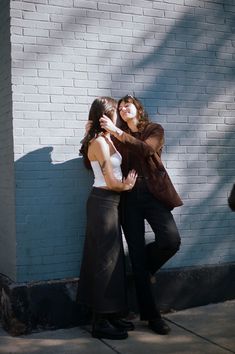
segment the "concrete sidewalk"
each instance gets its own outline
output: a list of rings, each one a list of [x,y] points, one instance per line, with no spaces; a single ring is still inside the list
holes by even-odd
[[[136,330],[129,333],[129,339],[117,341],[109,340],[99,340],[91,337],[89,331],[89,327],[65,329],[35,333],[26,336],[16,337],[11,337],[2,329],[0,329],[0,353],[9,354],[17,353],[48,354],[109,354],[206,354],[224,354],[235,353],[235,300],[222,303],[199,307],[168,314],[164,316],[170,325],[172,329],[171,333],[166,336],[156,335],[146,328],[145,323],[135,320]]]

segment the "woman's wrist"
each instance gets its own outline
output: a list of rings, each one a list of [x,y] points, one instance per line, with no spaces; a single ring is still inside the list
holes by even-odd
[[[111,132],[111,134],[112,134],[116,137],[121,137],[123,133],[123,131],[119,128],[116,127],[115,131]]]
[[[127,191],[132,189],[134,185],[135,184],[129,183],[124,182],[125,188],[126,186],[125,190]]]

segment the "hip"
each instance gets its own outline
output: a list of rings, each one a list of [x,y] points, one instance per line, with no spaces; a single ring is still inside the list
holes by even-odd
[[[120,193],[107,189],[95,187],[93,187],[88,198],[88,203],[92,201],[92,202],[96,203],[100,204],[98,203],[106,202],[118,206],[120,201]]]

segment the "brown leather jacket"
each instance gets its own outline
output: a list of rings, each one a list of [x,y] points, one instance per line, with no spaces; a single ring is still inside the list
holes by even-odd
[[[150,192],[161,202],[170,209],[180,206],[184,204],[175,189],[165,168],[161,160],[161,154],[164,143],[164,129],[160,124],[154,123],[148,123],[140,133],[139,139],[125,132],[121,136],[121,141],[114,138],[115,145],[121,154],[123,159],[122,166],[122,171],[124,176],[128,175],[128,170],[132,168],[130,159],[135,156],[139,159],[144,176],[147,177],[146,181]]]

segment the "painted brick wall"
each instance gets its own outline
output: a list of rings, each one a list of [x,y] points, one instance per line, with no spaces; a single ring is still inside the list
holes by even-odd
[[[165,267],[172,267],[214,264],[235,261],[234,215],[227,206],[227,197],[234,181],[235,169],[235,104],[234,100],[235,64],[235,7],[232,0],[223,1],[191,0],[108,0],[104,1],[82,0],[16,0],[11,2],[11,28],[14,142],[16,181],[17,277],[19,281],[78,276],[84,235],[85,215],[85,202],[92,176],[85,171],[78,156],[79,142],[82,138],[90,104],[96,96],[109,95],[118,98],[127,93],[133,93],[143,101],[153,121],[161,123],[165,127],[166,143],[163,158],[174,183],[184,200],[184,206],[175,210],[174,214],[182,236],[182,246],[180,252]],[[147,226],[148,238],[153,236]]]
[[[16,254],[15,223],[15,213],[14,208],[15,204],[14,197],[14,164],[13,145],[12,122],[12,105],[11,82],[10,51],[10,12],[9,1],[1,1],[0,22],[0,107],[0,273],[6,274],[15,279],[16,267]]]

